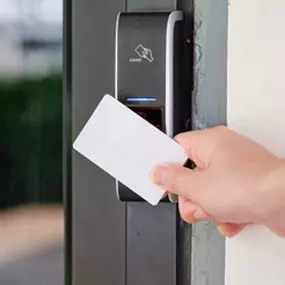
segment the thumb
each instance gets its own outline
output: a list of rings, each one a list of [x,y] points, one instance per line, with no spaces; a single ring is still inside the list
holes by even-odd
[[[178,196],[190,199],[197,195],[203,191],[205,192],[207,188],[205,184],[206,179],[203,178],[204,176],[202,172],[195,172],[190,169],[184,167],[164,164],[165,165],[159,165],[154,168],[151,172],[151,178],[154,183],[165,190],[171,193],[178,195]]]

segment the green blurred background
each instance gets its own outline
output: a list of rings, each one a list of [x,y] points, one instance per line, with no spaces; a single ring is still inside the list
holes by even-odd
[[[16,206],[28,203],[62,203],[62,93],[62,76],[58,73],[44,76],[35,77],[26,77],[10,80],[0,79],[0,194],[0,209]]]

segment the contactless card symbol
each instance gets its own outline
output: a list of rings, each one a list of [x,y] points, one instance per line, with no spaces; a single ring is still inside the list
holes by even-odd
[[[135,49],[136,54],[140,57],[136,58],[132,58],[131,57],[130,62],[141,62],[142,60],[146,60],[150,62],[153,62],[154,60],[153,54],[151,49],[148,48],[143,46],[144,45],[139,44]]]
[[[150,62],[153,62],[154,60],[152,53],[152,50],[148,48],[144,47],[141,44],[136,47],[135,51],[141,58],[146,59]]]

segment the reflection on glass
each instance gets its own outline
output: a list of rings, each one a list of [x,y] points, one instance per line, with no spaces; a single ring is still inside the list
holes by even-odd
[[[44,284],[63,285],[63,235],[62,182],[62,82],[61,67],[62,37],[61,32],[62,21],[61,17],[62,7],[61,0],[0,0],[0,155],[0,285],[37,285]]]

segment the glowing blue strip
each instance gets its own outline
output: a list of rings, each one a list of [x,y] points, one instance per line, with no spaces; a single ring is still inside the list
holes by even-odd
[[[157,100],[157,99],[153,97],[147,98],[148,97],[141,98],[137,97],[139,98],[127,98],[127,102],[156,102]]]

